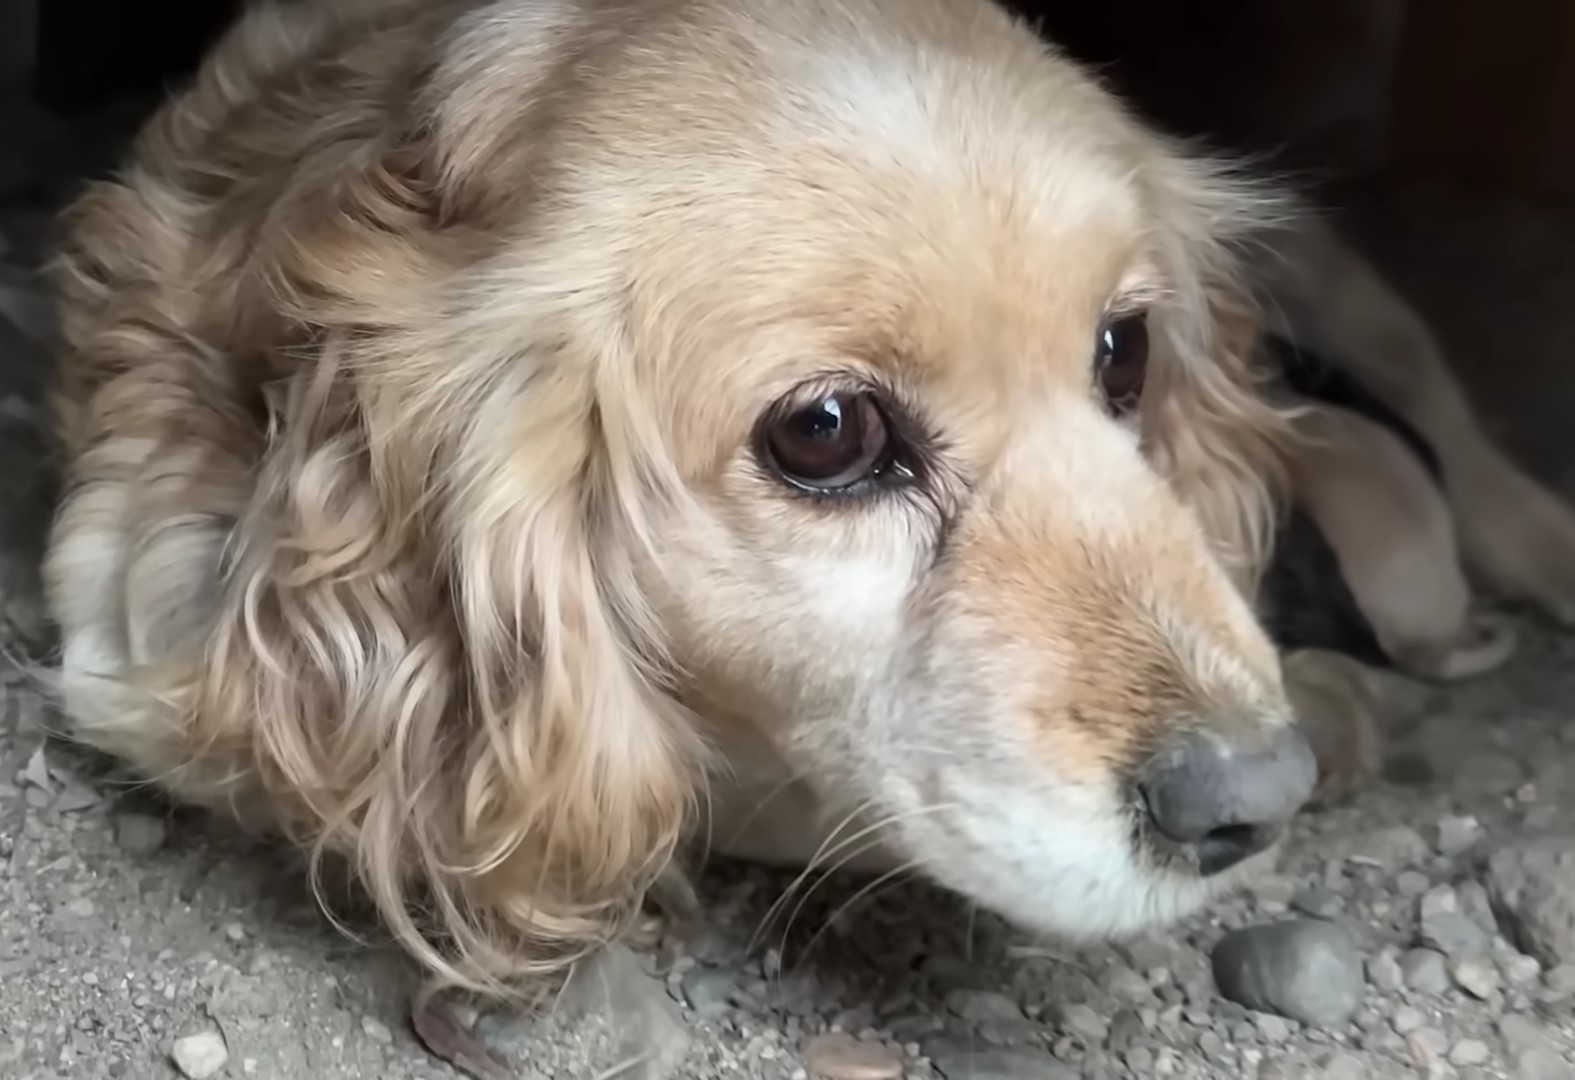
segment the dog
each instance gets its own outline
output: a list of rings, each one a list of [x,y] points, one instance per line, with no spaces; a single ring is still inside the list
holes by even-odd
[[[391,933],[436,979],[493,994],[550,973],[621,932],[697,832],[728,854],[795,863],[836,847],[851,864],[908,865],[1030,929],[1075,937],[1116,934],[1185,916],[1251,871],[1312,791],[1318,772],[1254,602],[1289,486],[1296,425],[1256,370],[1265,289],[1311,340],[1344,247],[1285,225],[1293,210],[1272,190],[1157,133],[1089,75],[988,0],[367,1],[268,4],[246,15],[142,134],[125,172],[86,191],[69,213],[58,268],[63,343],[55,396],[65,481],[45,567],[69,732],[171,793],[351,867]],[[1411,401],[1437,446],[1456,510],[1493,501],[1509,518],[1468,523],[1466,548],[1557,607],[1534,553],[1565,555],[1564,516],[1457,466],[1493,460],[1465,413]],[[1354,286],[1331,293],[1333,323],[1364,336],[1342,361],[1429,364],[1433,354],[1369,350],[1391,311]],[[1276,261],[1300,243],[1313,257],[1287,279]]]

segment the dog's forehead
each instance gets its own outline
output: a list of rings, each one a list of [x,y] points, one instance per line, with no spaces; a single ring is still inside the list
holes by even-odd
[[[773,327],[793,322],[821,327],[842,348],[873,364],[934,362],[940,375],[967,364],[1012,363],[1053,352],[1073,335],[1085,338],[1104,307],[1122,290],[1156,285],[1144,252],[1148,232],[1140,150],[1108,103],[1099,103],[1109,131],[1054,104],[1035,108],[1009,93],[971,85],[967,94],[950,94],[941,75],[882,70],[866,56],[817,60],[791,105],[775,103],[741,121],[724,145],[669,160],[634,228],[642,238],[635,291],[648,290],[662,304],[726,324]]]
[[[960,406],[995,411],[1039,383],[1085,379],[1100,317],[1126,295],[1161,287],[1146,249],[1147,234],[1140,195],[1130,173],[1080,148],[996,150],[1001,161],[968,160],[962,148],[943,154],[921,146],[906,160],[866,142],[860,150],[847,147],[811,150],[780,161],[760,187],[720,186],[717,198],[692,203],[686,224],[668,226],[645,248],[650,259],[634,288],[644,307],[685,325],[667,327],[662,337],[689,343],[675,360],[702,365],[713,378],[718,355],[738,371],[745,397],[778,392],[803,378],[848,362]]]

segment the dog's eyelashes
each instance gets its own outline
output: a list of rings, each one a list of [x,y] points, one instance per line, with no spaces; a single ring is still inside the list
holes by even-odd
[[[1140,400],[1146,376],[1149,347],[1149,336],[1145,317],[1141,313],[1113,317],[1105,321],[1100,328],[1095,351],[1095,370],[1100,390],[1113,414],[1123,416],[1130,412]]]
[[[765,456],[776,475],[796,487],[826,493],[850,491],[887,473],[894,463],[893,440],[887,416],[870,392],[843,391],[825,394],[808,403],[781,410],[768,420],[764,436]]]

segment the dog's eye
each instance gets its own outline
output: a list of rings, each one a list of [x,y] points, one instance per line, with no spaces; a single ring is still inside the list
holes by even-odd
[[[1101,391],[1111,411],[1118,416],[1125,415],[1135,407],[1141,397],[1145,379],[1149,349],[1149,337],[1145,318],[1141,315],[1128,315],[1107,320],[1101,327],[1096,345],[1095,369]]]
[[[881,473],[891,461],[891,438],[886,418],[870,393],[841,392],[830,394],[780,415],[770,422],[765,433],[765,447],[770,463],[777,473],[796,486],[819,491],[842,491]]]

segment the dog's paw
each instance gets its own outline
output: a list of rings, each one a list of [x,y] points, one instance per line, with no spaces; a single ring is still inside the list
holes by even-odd
[[[1297,721],[1318,762],[1319,778],[1312,804],[1327,805],[1348,799],[1375,780],[1381,771],[1383,755],[1383,729],[1387,713],[1400,707],[1401,687],[1395,679],[1342,654],[1316,648],[1287,653],[1282,659],[1284,685]]]
[[[1515,625],[1504,616],[1473,614],[1465,620],[1458,633],[1445,643],[1414,643],[1386,646],[1397,668],[1409,676],[1430,681],[1449,682],[1465,680],[1485,674],[1503,665],[1512,657],[1518,645],[1518,635]]]
[[[1575,510],[1546,488],[1505,461],[1499,461],[1482,477],[1469,482],[1469,493],[1456,500],[1458,524],[1467,559],[1492,588],[1507,597],[1526,602],[1567,627],[1575,627]]]

